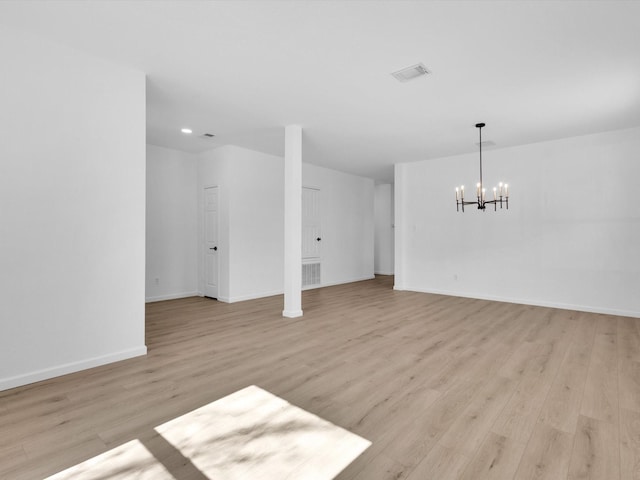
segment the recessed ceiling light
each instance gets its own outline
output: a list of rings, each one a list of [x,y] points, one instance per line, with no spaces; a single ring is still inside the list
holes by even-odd
[[[421,63],[408,67],[393,73],[391,75],[399,81],[402,82],[406,82],[408,81],[424,75],[427,75],[429,72],[424,64]]]
[[[187,134],[191,134],[192,132],[192,130],[188,128],[182,128],[181,131],[182,133]]]

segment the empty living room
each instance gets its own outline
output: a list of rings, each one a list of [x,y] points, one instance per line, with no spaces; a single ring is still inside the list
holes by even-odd
[[[567,479],[640,480],[640,211],[633,198],[640,174],[640,6],[638,1],[175,0],[23,1],[0,1],[0,287],[0,479],[453,480]]]

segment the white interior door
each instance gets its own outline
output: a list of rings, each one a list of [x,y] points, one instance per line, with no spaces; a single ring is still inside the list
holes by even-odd
[[[303,187],[302,194],[302,288],[306,287],[317,286],[321,284],[321,244],[322,240],[321,231],[320,202],[320,190],[315,188]]]
[[[218,259],[219,255],[218,240],[218,187],[206,187],[204,190],[204,256],[205,259],[204,290],[204,296],[218,299]]]

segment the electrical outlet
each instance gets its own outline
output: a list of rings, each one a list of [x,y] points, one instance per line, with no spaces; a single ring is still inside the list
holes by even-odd
[[[157,276],[155,279],[155,285],[159,285],[159,279]]]

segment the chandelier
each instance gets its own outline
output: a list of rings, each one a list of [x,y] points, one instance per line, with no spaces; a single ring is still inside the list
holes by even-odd
[[[483,185],[482,166],[482,129],[486,123],[479,123],[475,125],[479,130],[479,139],[480,181],[476,186],[476,201],[465,201],[464,196],[464,185],[455,188],[456,200],[456,210],[464,212],[465,205],[477,205],[477,209],[485,211],[487,205],[493,204],[496,212],[498,204],[501,209],[504,207],[508,210],[509,189],[508,184],[500,182],[497,187],[493,187],[493,200],[486,200],[486,190]]]

